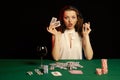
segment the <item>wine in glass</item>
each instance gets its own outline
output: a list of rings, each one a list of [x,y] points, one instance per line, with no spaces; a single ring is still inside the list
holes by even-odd
[[[43,65],[43,57],[46,56],[46,55],[48,51],[47,52],[47,47],[43,45],[39,45],[38,47],[37,45],[37,51],[38,55],[41,57],[41,64],[40,66],[42,69]]]

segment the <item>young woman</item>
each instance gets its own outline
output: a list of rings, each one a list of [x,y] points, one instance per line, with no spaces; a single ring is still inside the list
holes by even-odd
[[[89,35],[91,31],[90,26],[90,22],[84,23],[83,25],[83,19],[80,12],[74,7],[72,6],[65,6],[60,12],[60,16],[58,21],[57,18],[52,18],[52,20],[49,26],[48,28],[47,26],[47,31],[51,33],[52,35],[52,55],[54,60],[58,61],[60,59],[82,59],[83,57],[83,52],[85,57],[85,58],[89,60],[91,60],[93,57],[93,50],[90,42],[90,38]]]

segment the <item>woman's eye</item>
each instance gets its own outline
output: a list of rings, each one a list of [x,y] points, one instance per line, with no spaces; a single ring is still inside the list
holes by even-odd
[[[68,17],[63,17],[66,19],[68,19]]]
[[[75,19],[77,17],[72,17],[72,19]]]

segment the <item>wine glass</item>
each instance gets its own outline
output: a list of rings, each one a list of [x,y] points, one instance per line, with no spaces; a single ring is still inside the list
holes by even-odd
[[[40,67],[42,68],[43,66],[43,57],[46,56],[46,55],[48,51],[46,46],[42,45],[38,45],[37,48],[37,52],[40,57],[41,57],[41,61],[40,59],[41,63]]]

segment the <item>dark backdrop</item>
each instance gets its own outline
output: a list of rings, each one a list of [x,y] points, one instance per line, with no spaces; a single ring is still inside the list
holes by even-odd
[[[41,43],[46,45],[48,48],[48,53],[46,57],[44,58],[48,58],[51,59],[51,34],[46,31],[46,27],[48,26],[50,21],[53,16],[56,17],[58,17],[60,9],[64,6],[66,5],[70,5],[74,6],[80,10],[82,12],[83,16],[83,17],[86,22],[89,21],[91,22],[91,27],[92,31],[90,34],[91,42],[94,52],[94,58],[120,58],[118,55],[118,54],[113,46],[113,31],[112,29],[113,25],[112,2],[113,1],[105,2],[103,1],[105,0],[94,0],[96,1],[88,0],[44,0],[40,2],[13,2],[15,3],[9,2],[11,3],[7,2],[5,4],[6,7],[3,6],[2,13],[2,27],[1,31],[2,33],[0,45],[0,58],[10,58],[19,59],[17,58],[36,59],[40,57],[36,54],[36,46]]]

